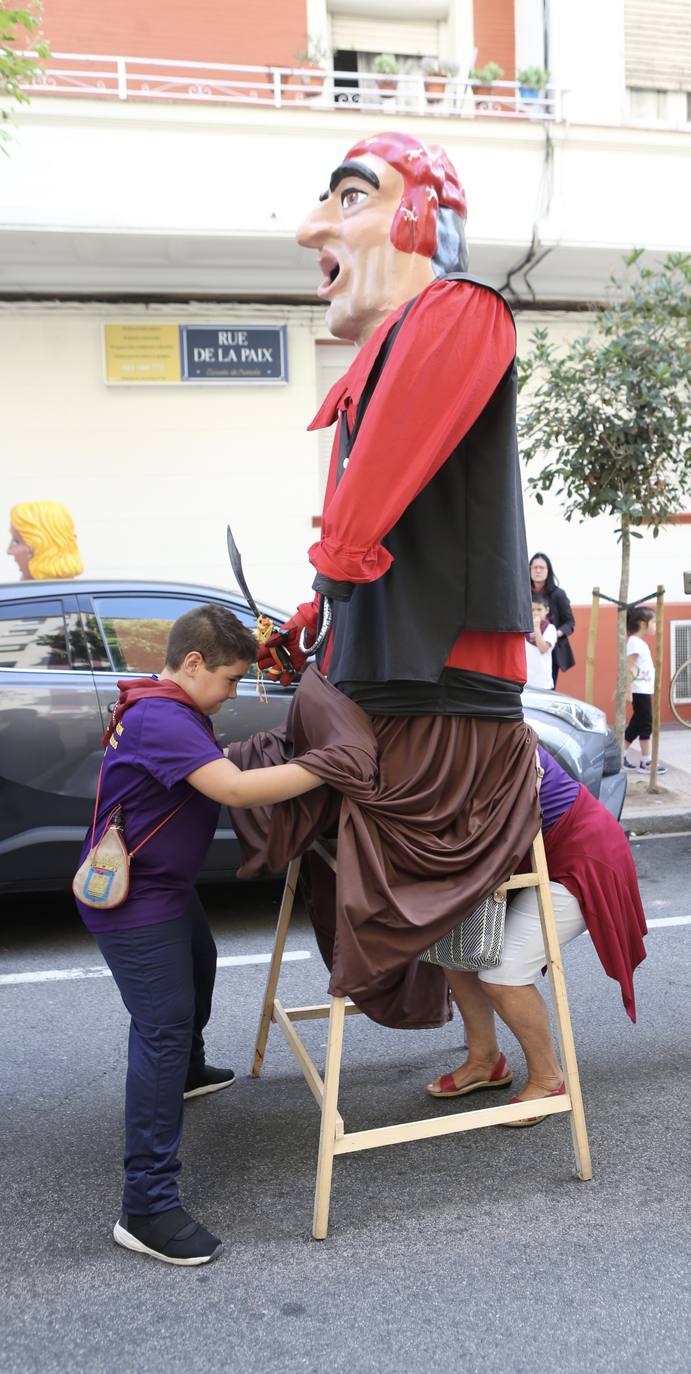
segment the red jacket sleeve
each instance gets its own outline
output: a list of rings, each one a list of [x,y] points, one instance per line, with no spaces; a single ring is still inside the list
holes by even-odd
[[[509,309],[491,290],[468,283],[440,282],[422,294],[412,307],[395,342],[352,448],[349,464],[324,511],[320,541],[309,550],[309,559],[318,572],[337,581],[370,582],[385,574],[393,558],[380,542],[419,492],[425,487],[480,415],[515,356],[515,330]]]

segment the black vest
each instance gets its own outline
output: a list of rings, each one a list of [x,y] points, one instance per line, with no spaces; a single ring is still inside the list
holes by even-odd
[[[371,583],[355,585],[349,600],[333,602],[332,654],[328,670],[329,681],[339,682],[438,681],[453,646],[462,631],[531,632],[533,628],[529,571],[516,434],[517,373],[515,359],[473,426],[381,542],[395,559],[386,574]],[[366,383],[349,436],[344,414],[340,420],[339,481],[365,412],[412,301],[381,347]],[[454,272],[443,279],[469,282],[499,294],[495,289],[467,274]],[[453,377],[447,374],[447,384],[453,387]]]

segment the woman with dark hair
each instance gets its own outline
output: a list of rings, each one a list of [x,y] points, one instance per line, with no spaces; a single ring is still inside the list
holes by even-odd
[[[545,553],[535,552],[530,561],[531,586],[534,597],[537,592],[543,596],[549,607],[549,617],[557,632],[557,642],[552,652],[552,677],[555,688],[559,672],[566,671],[575,665],[575,659],[568,638],[573,632],[575,625],[574,615],[568,596],[558,584],[550,559]]]

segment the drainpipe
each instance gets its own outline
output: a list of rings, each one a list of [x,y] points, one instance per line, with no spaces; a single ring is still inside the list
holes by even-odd
[[[549,208],[552,197],[553,147],[548,120],[543,121],[544,140],[543,161],[540,184],[530,246],[525,254],[508,272],[504,283],[499,289],[510,293],[515,303],[521,303],[521,297],[513,286],[512,278],[520,273],[533,301],[536,297],[528,276],[551,251],[551,247],[541,249],[540,236],[540,221]],[[545,71],[549,71],[550,51],[550,0],[543,0],[543,64]]]

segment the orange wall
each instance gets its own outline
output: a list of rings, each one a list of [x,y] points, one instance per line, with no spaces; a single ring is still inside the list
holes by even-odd
[[[516,68],[515,61],[515,39],[514,0],[473,0],[474,43],[477,48],[476,67],[482,68],[490,61],[496,61],[502,68],[504,73],[503,80],[514,80]]]
[[[600,604],[595,660],[594,703],[606,712],[611,725],[613,723],[616,681],[616,608]],[[573,606],[577,626],[570,640],[577,664],[568,673],[559,675],[558,689],[579,698],[584,698],[585,664],[591,606]],[[669,707],[670,655],[670,640],[669,623],[673,620],[691,620],[691,601],[680,603],[666,603],[664,614],[663,659],[661,718],[662,722],[672,722],[674,718]],[[655,655],[654,637],[650,642],[651,652]]]
[[[244,5],[237,0],[143,0],[44,0],[44,31],[53,51],[151,57],[257,65],[296,66],[296,52],[306,49],[306,0],[252,0]]]

